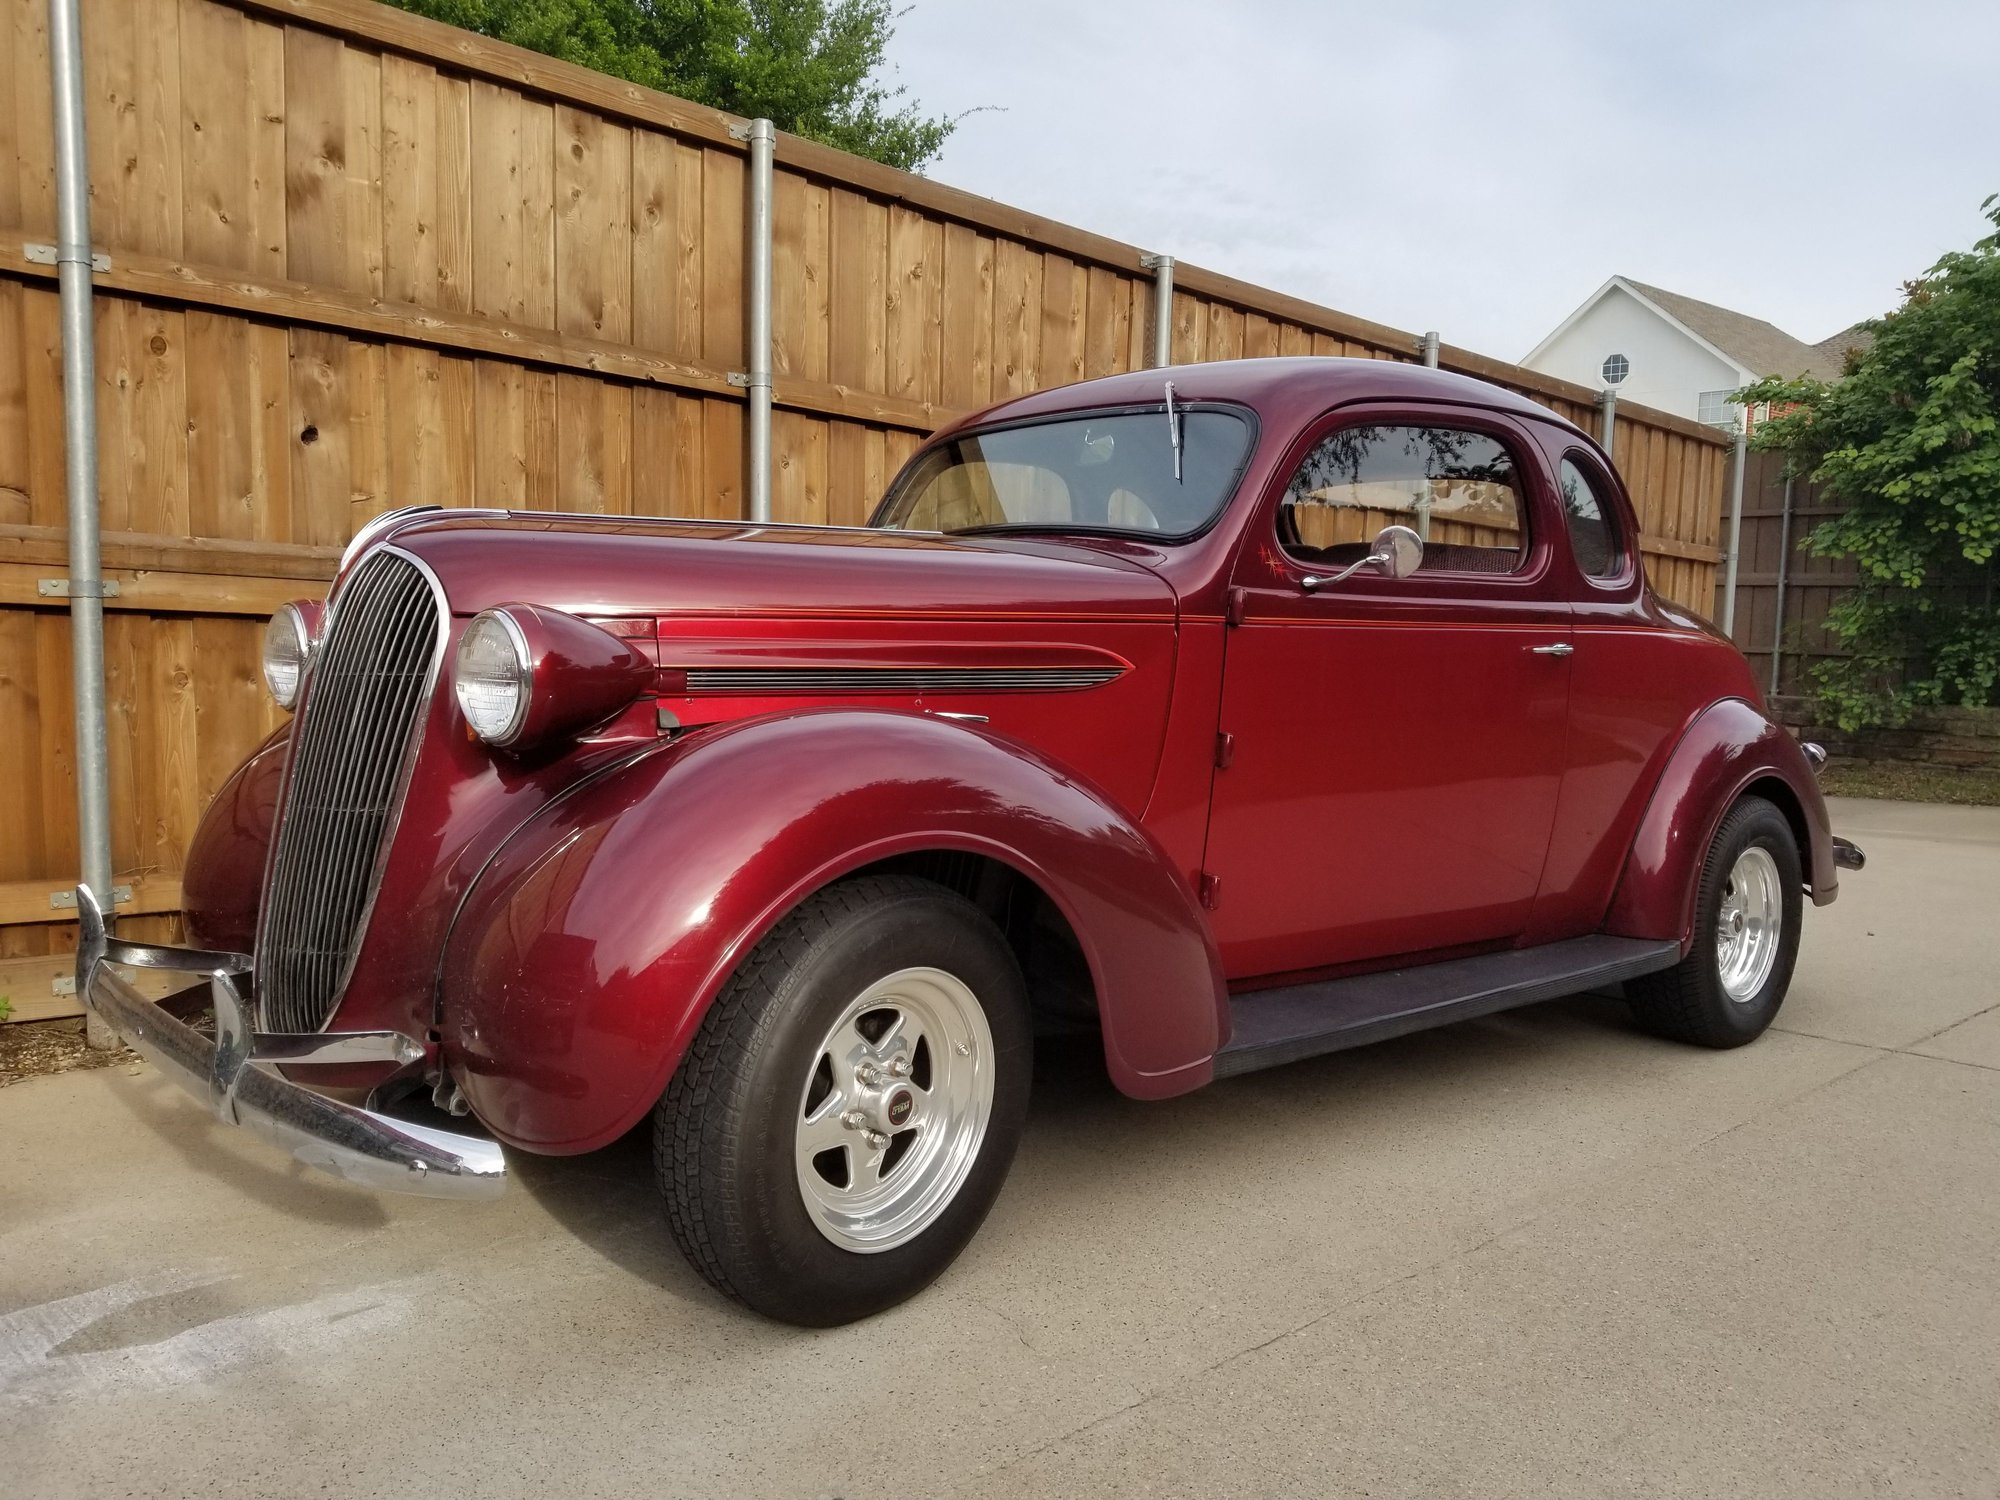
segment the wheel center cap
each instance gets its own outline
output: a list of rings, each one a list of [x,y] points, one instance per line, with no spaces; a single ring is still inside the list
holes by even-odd
[[[915,1102],[913,1093],[906,1088],[899,1088],[888,1096],[884,1111],[885,1117],[892,1129],[899,1129],[907,1123],[913,1115]]]
[[[1732,913],[1730,919],[1730,928],[1732,935],[1741,935],[1746,925],[1744,914],[1740,911]]]

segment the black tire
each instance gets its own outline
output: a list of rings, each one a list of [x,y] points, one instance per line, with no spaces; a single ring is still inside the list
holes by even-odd
[[[998,928],[974,905],[941,885],[908,876],[854,878],[816,893],[782,921],[736,971],[711,1009],[654,1113],[654,1160],[674,1239],[693,1266],[721,1292],[774,1319],[806,1326],[832,1326],[863,1318],[906,1300],[934,1280],[968,1244],[999,1193],[1026,1118],[1032,1065],[1032,1033],[1024,985],[1014,955]],[[795,1155],[802,1095],[819,1062],[821,1042],[854,999],[883,977],[911,968],[936,968],[970,988],[991,1032],[995,1082],[984,1135],[956,1192],[912,1240],[870,1254],[844,1248],[819,1229],[806,1206]]]
[[[1693,938],[1689,952],[1677,966],[1626,983],[1626,996],[1640,1025],[1661,1037],[1720,1050],[1741,1046],[1760,1036],[1774,1020],[1788,990],[1798,948],[1803,907],[1801,858],[1791,825],[1779,809],[1761,797],[1744,796],[1730,810],[1717,831],[1703,866],[1696,895]],[[1757,846],[1768,852],[1777,869],[1781,921],[1776,954],[1764,982],[1744,1000],[1731,998],[1721,978],[1718,923],[1732,872],[1745,851]]]

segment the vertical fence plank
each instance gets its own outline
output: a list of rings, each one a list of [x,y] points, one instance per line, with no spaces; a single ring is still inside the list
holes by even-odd
[[[1042,352],[1041,372],[1043,387],[1071,384],[1084,378],[1085,356],[1084,342],[1088,285],[1086,274],[1067,257],[1050,253],[1044,256]]]
[[[888,266],[885,297],[888,393],[907,400],[934,402],[942,400],[943,226],[899,205],[889,208],[886,232]],[[842,198],[851,196],[834,191],[836,275],[832,308],[837,350],[852,286],[838,278],[840,247],[843,241]],[[834,379],[843,379],[836,358]]]
[[[887,352],[890,336],[888,272],[890,211],[858,193],[837,189],[831,193],[831,284],[828,368],[832,381],[861,390],[881,391],[887,382]]]
[[[106,106],[96,111],[87,130],[92,190],[93,239],[144,253],[178,259],[181,252],[180,120],[182,116],[179,12],[174,6],[159,3],[85,7],[82,19],[86,86]]]
[[[290,409],[287,330],[193,310],[186,314],[188,363],[191,370],[228,370],[230,380],[191,379],[188,386],[189,483],[188,504],[193,534],[239,540],[291,540]]]
[[[30,292],[18,282],[0,280],[0,524],[27,524],[31,521],[30,476],[30,434],[28,400],[28,364],[23,305]]]
[[[995,366],[991,393],[994,398],[1024,395],[1040,387],[1042,319],[1042,258],[1017,240],[1003,239],[997,243],[994,265],[993,307]]]
[[[560,331],[611,342],[628,342],[632,334],[631,132],[592,113],[563,105],[555,110],[556,259],[558,283],[557,326]]]
[[[634,131],[632,142],[632,340],[639,346],[684,359],[701,358],[701,296],[704,277],[702,260],[700,152],[676,144],[671,137],[652,131]]]
[[[959,409],[983,407],[991,401],[994,241],[961,224],[946,224],[944,234],[942,389],[944,404]]]
[[[471,82],[439,74],[435,85],[436,126],[436,286],[434,306],[456,312],[471,312],[474,306],[473,191]],[[420,295],[418,301],[431,305],[431,298]]]
[[[56,229],[53,122],[46,5],[16,3],[10,7],[5,30],[12,66],[0,72],[0,111],[6,114],[7,135],[0,144],[11,149],[0,155],[0,177],[11,179],[0,190],[0,208],[6,211],[1,223],[18,225],[23,232],[38,239],[52,239]]]
[[[181,11],[182,113],[181,150],[186,196],[181,227],[185,253],[191,261],[280,277],[287,276],[287,157],[285,31],[208,0],[185,0]]]
[[[427,64],[391,53],[381,57],[382,294],[389,300],[435,307],[439,280],[439,168],[441,148],[437,71]]]
[[[702,209],[700,223],[703,277],[699,302],[702,324],[701,354],[707,361],[731,370],[743,369],[744,307],[745,164],[739,156],[716,150],[702,150]]]

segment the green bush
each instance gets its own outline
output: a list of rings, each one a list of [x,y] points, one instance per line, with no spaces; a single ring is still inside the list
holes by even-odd
[[[1829,610],[1827,624],[1849,653],[1814,669],[1822,706],[1844,729],[1905,722],[1913,709],[1933,705],[1986,706],[2000,683],[2000,600],[1996,600],[1996,550],[2000,550],[2000,193],[1980,205],[1994,231],[1965,251],[1948,254],[1906,288],[1897,310],[1865,326],[1872,338],[1839,382],[1769,378],[1737,393],[1744,404],[1770,402],[1775,416],[1753,434],[1754,446],[1787,452],[1795,472],[1807,474],[1846,511],[1815,529],[1806,543],[1818,555],[1855,559],[1861,582]]]

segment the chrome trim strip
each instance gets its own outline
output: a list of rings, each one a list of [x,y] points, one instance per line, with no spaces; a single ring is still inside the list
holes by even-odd
[[[180,1088],[208,1101],[221,1121],[242,1127],[307,1164],[363,1187],[430,1197],[475,1200],[496,1197],[505,1189],[505,1160],[498,1143],[394,1118],[329,1099],[253,1063],[256,1041],[237,982],[249,966],[246,956],[116,942],[107,936],[101,907],[87,886],[77,887],[80,934],[76,968],[78,994],[88,1008]],[[217,1036],[212,1042],[146,999],[110,966],[118,963],[207,974],[216,1008]]]
[[[687,668],[685,689],[690,693],[777,695],[825,693],[964,694],[996,692],[1074,691],[1095,687],[1122,675],[1118,667],[756,667]]]

